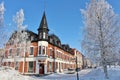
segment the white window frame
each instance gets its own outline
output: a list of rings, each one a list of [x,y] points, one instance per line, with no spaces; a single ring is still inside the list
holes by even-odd
[[[34,54],[34,47],[32,45],[30,48],[30,51],[29,56],[33,56]],[[31,48],[33,48],[33,54],[30,54],[31,52]]]
[[[53,49],[52,48],[48,49],[50,50],[50,58],[52,58],[53,54],[52,52],[52,56],[51,54],[51,50],[53,52]]]
[[[20,48],[17,48],[16,55],[18,57],[20,56],[20,52],[22,52],[20,51],[21,49]],[[18,54],[18,49],[19,49],[19,54]],[[18,54],[18,55],[17,54]]]
[[[28,73],[35,73],[34,72],[34,61],[29,61],[28,64]],[[31,72],[29,70],[29,63],[32,62],[33,64],[33,71]]]

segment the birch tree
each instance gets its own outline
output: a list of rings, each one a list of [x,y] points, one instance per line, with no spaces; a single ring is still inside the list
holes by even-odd
[[[17,27],[16,38],[15,39],[11,39],[17,47],[16,46],[16,50],[19,46],[20,50],[20,52],[19,56],[21,56],[21,55],[25,57],[26,51],[30,51],[27,49],[29,49],[30,43],[29,36],[26,30],[27,26],[25,25],[26,26],[23,25],[24,19],[24,13],[23,9],[20,9],[20,12],[19,10],[13,18],[14,23],[15,22]],[[14,62],[17,63],[15,59],[17,58],[14,58]],[[17,64],[16,63],[15,67],[19,66]],[[17,52],[16,53],[14,56],[16,56]],[[24,61],[24,63],[25,63],[25,62]],[[23,69],[23,71],[24,71],[24,70]]]
[[[7,35],[5,30],[4,21],[4,15],[5,9],[3,1],[1,4],[0,2],[0,66],[1,66],[3,58],[4,50],[4,45],[7,39]]]
[[[82,43],[82,47],[84,51],[84,53],[86,53],[89,57],[95,61],[97,60],[96,59],[98,59],[100,59],[96,61],[100,61],[100,62],[102,65],[104,70],[105,76],[105,78],[108,78],[107,65],[108,60],[113,58],[112,57],[111,55],[114,54],[116,55],[118,52],[120,44],[120,31],[119,18],[117,14],[115,14],[112,7],[107,1],[103,0],[91,0],[89,4],[88,3],[86,9],[82,9],[81,11],[84,17],[84,26],[85,24],[84,31],[84,35]]]

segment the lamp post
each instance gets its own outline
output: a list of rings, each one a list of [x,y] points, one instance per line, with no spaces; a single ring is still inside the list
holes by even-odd
[[[78,69],[78,64],[77,55],[76,57],[71,60],[75,60],[76,65],[76,69],[75,70],[77,74],[77,80],[79,80]]]
[[[78,70],[78,66],[77,55],[76,57],[76,61],[75,59],[76,63],[76,68],[77,76],[77,80],[79,80]]]

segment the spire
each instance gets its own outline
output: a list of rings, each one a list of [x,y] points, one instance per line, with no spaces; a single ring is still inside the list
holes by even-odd
[[[48,29],[47,21],[45,13],[45,11],[44,11],[40,25],[38,29],[38,30],[41,29]]]
[[[38,32],[39,40],[48,40],[48,35],[49,29],[48,28],[47,21],[45,13],[45,11],[44,11],[41,21],[40,26],[39,24]]]

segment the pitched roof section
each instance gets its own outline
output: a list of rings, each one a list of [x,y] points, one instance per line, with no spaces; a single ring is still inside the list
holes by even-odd
[[[38,30],[41,29],[45,28],[44,29],[46,28],[47,30],[48,28],[46,16],[44,11],[41,22],[39,26]]]

